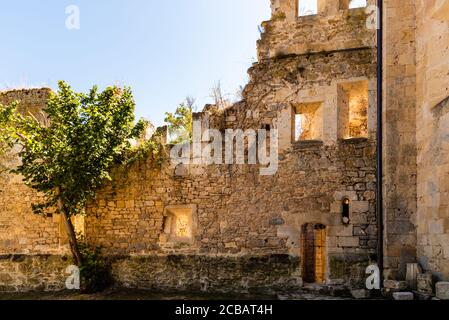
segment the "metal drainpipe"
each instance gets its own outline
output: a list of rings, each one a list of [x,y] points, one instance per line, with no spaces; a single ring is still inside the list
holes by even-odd
[[[383,204],[383,146],[383,88],[383,29],[384,25],[383,12],[383,0],[377,0],[378,10],[378,20],[379,22],[377,32],[377,157],[377,207],[378,235],[378,245],[377,249],[378,253],[378,264],[380,271],[380,278],[381,288],[383,285],[384,257],[383,251],[384,249],[384,227]]]

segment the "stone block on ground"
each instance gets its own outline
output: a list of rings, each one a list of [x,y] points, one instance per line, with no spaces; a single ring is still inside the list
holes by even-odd
[[[370,298],[370,291],[366,289],[359,289],[357,290],[351,290],[351,295],[352,295],[354,299],[366,299]]]
[[[387,289],[394,291],[403,291],[408,289],[408,283],[405,281],[388,280],[384,280],[384,288]]]
[[[392,294],[394,295],[393,296],[394,300],[403,301],[415,300],[414,299],[414,294],[411,292],[396,292]]]
[[[422,270],[419,264],[417,263],[408,263],[407,266],[406,280],[408,283],[409,288],[415,290],[417,289],[417,280],[418,276],[422,273]]]
[[[449,282],[439,282],[437,283],[436,284],[436,296],[438,299],[445,300],[449,300]]]
[[[424,274],[419,274],[417,277],[417,290],[419,293],[426,294],[430,294],[430,296],[433,292],[433,290],[432,283],[433,285],[432,274],[430,273],[422,273]]]

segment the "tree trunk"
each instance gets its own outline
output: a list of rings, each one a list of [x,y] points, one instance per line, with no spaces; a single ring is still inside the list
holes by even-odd
[[[68,235],[70,247],[74,260],[75,265],[80,266],[81,266],[82,260],[82,255],[80,251],[78,246],[75,232],[74,227],[70,218],[70,216],[64,207],[62,202],[60,198],[58,201],[58,206],[59,212],[62,216],[67,235]]]
[[[65,227],[69,240],[69,242],[74,261],[77,266],[81,266],[82,260],[82,255],[80,251],[78,246],[75,232],[74,227],[70,218],[68,214],[63,209],[61,213],[62,215]]]

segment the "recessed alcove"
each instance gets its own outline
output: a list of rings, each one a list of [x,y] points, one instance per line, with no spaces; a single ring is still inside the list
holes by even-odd
[[[368,138],[368,107],[369,103],[368,92],[368,81],[363,80],[359,81],[342,83],[338,84],[338,94],[337,92],[338,100],[338,138],[341,139]]]
[[[189,205],[184,206],[172,206],[165,208],[164,214],[163,229],[163,233],[161,237],[161,242],[176,243],[189,243],[193,242],[195,232],[196,228],[195,206]]]
[[[309,141],[322,140],[323,130],[323,125],[322,102],[311,102],[309,103],[302,103],[296,104],[292,106],[293,110],[292,122],[292,133],[293,141]]]

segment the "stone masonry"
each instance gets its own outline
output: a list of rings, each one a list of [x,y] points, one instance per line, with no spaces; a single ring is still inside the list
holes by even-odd
[[[80,224],[90,244],[101,247],[112,262],[114,278],[123,287],[173,291],[246,292],[293,290],[302,286],[305,274],[317,282],[344,283],[359,289],[364,288],[366,267],[378,260],[378,219],[376,204],[377,57],[376,31],[365,26],[370,14],[366,8],[349,9],[349,1],[318,0],[318,14],[299,17],[297,0],[271,0],[272,18],[261,25],[264,31],[258,43],[258,61],[249,70],[250,81],[244,90],[242,101],[225,108],[209,106],[193,116],[203,124],[201,130],[219,129],[223,138],[227,129],[279,130],[278,170],[274,175],[260,176],[260,165],[214,164],[183,165],[166,162],[159,170],[147,158],[129,167],[114,169],[113,180],[105,185],[88,205],[86,218]],[[449,280],[448,165],[448,59],[447,1],[423,0],[385,1],[384,74],[384,239],[385,275],[387,279],[405,280],[406,263],[416,262],[442,280]],[[58,215],[32,216],[30,203],[40,196],[27,189],[19,178],[2,172],[0,176],[0,290],[60,289],[65,269],[69,264],[67,244]],[[49,89],[11,90],[0,94],[0,103],[21,100],[21,112],[44,118],[42,111]],[[2,159],[1,165],[11,167],[19,161],[13,153]],[[36,279],[43,273],[48,285]]]
[[[155,170],[151,164],[143,161],[131,169],[117,172],[113,181],[98,193],[97,199],[89,205],[89,215],[86,221],[86,235],[91,243],[101,246],[111,255],[139,257],[144,261],[174,257],[186,263],[189,273],[181,272],[178,281],[192,285],[190,277],[202,279],[213,286],[217,276],[216,262],[199,263],[203,261],[220,261],[220,266],[230,272],[238,285],[244,268],[230,266],[243,265],[250,258],[253,262],[251,269],[262,274],[265,281],[277,283],[286,281],[281,272],[273,271],[277,276],[263,271],[264,263],[273,254],[290,256],[302,260],[301,230],[305,224],[320,224],[326,227],[326,280],[363,285],[366,267],[376,259],[377,235],[375,201],[375,108],[376,61],[374,36],[364,28],[366,16],[363,9],[328,11],[314,17],[290,17],[290,12],[282,11],[282,4],[273,1],[273,20],[264,23],[265,32],[259,42],[259,62],[249,70],[250,80],[244,91],[244,100],[224,110],[209,108],[196,116],[215,129],[258,129],[267,127],[279,130],[279,171],[273,176],[259,176],[259,166],[217,165],[189,167],[181,178],[175,174],[177,168],[168,164],[161,170]],[[368,131],[366,137],[342,139],[339,135],[339,89],[348,84],[365,82],[367,108],[365,112]],[[167,243],[163,232],[168,207],[194,206],[197,223],[192,241],[188,243]],[[293,141],[292,134],[295,107],[310,103],[318,103],[321,110],[319,140]],[[116,263],[118,277],[129,286],[138,281],[140,286],[154,288],[156,281],[172,269],[164,267],[155,274],[139,263]],[[301,278],[301,264],[294,265],[288,258],[285,262],[290,279]],[[350,200],[350,224],[342,224],[342,202],[346,197]],[[321,47],[315,47],[309,27],[322,34]],[[258,283],[247,278],[245,287],[257,287]],[[138,280],[124,280],[122,274]],[[344,31],[359,28],[361,33]],[[284,42],[276,42],[287,37]]]

